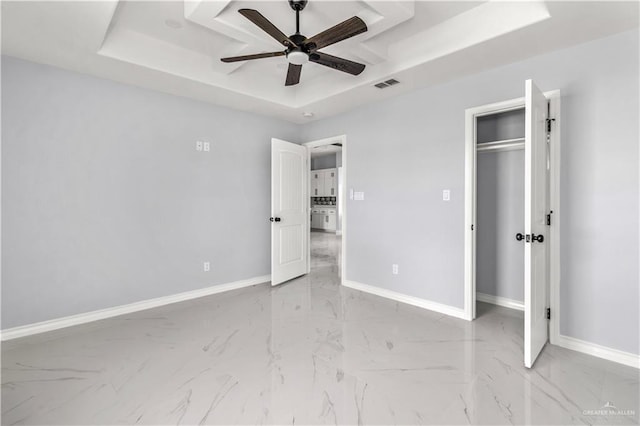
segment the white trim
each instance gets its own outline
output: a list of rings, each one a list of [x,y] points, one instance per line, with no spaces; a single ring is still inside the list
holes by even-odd
[[[74,315],[16,327],[0,331],[0,340],[4,341],[37,334],[91,322],[158,307],[224,292],[252,286],[270,281],[270,274],[256,277],[185,292],[132,303]]]
[[[523,302],[498,296],[477,292],[476,296],[476,300],[479,301],[496,305],[521,311],[524,311],[524,304]]]
[[[461,319],[466,319],[464,310],[447,305],[403,294],[393,291],[353,281],[343,280],[343,286],[368,293],[385,298],[433,311]]]
[[[475,222],[475,176],[477,149],[476,151],[475,136],[474,113],[467,109],[465,112],[465,193],[464,230],[464,300],[463,304],[465,313],[465,319],[472,321],[475,317],[475,254],[475,232],[472,228]]]
[[[341,195],[340,204],[342,211],[342,215],[341,228],[340,232],[335,235],[342,235],[341,244],[341,283],[343,286],[345,282],[347,259],[347,209],[347,166],[347,137],[345,134],[304,143],[301,145],[311,148],[339,143],[343,144],[341,152],[343,173],[342,174],[342,182],[343,190]],[[309,177],[311,172],[311,158],[309,152],[308,156],[309,160],[308,169]],[[310,243],[307,254],[309,261],[309,273],[310,271]],[[307,197],[307,202],[310,202],[310,197]],[[310,179],[308,179],[309,184],[310,186]]]
[[[466,319],[471,320],[475,318],[476,285],[475,276],[476,259],[474,254],[476,250],[475,231],[471,231],[471,226],[476,223],[476,161],[477,151],[476,147],[475,118],[481,116],[523,108],[525,103],[524,97],[467,109],[465,113],[465,198],[464,281],[464,309]],[[554,344],[558,341],[560,316],[559,299],[560,277],[560,165],[561,142],[560,90],[554,90],[543,93],[549,99],[551,116],[556,119],[552,124],[551,141],[552,153],[550,163],[550,208],[553,212],[550,230],[550,258],[549,305],[552,311],[549,334],[550,343]]]
[[[555,344],[564,348],[580,352],[593,356],[626,365],[640,370],[640,355],[638,355],[610,348],[604,346],[563,335],[558,335],[557,340]]]
[[[550,110],[550,118],[556,118],[552,123],[550,154],[549,210],[553,211],[551,224],[549,232],[550,241],[549,262],[549,306],[552,312],[549,324],[549,339],[551,344],[558,344],[560,317],[560,285],[561,269],[560,232],[560,184],[561,176],[560,172],[561,152],[561,98],[559,90],[544,93],[549,100]]]
[[[303,146],[312,147],[316,147],[321,146],[330,145],[334,143],[342,143],[346,141],[346,135],[339,135],[321,139],[308,142],[302,143]],[[342,148],[344,149],[344,145]]]

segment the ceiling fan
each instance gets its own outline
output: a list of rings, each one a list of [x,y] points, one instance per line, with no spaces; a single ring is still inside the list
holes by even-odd
[[[302,65],[309,61],[332,68],[336,70],[354,75],[358,75],[365,69],[365,65],[342,58],[323,53],[318,50],[367,31],[367,27],[363,20],[355,16],[340,23],[310,38],[300,34],[299,25],[299,14],[306,6],[308,0],[288,0],[290,6],[296,13],[296,33],[288,37],[258,11],[251,9],[240,9],[239,13],[248,19],[284,46],[287,50],[281,51],[240,56],[221,58],[221,61],[226,63],[281,56],[286,56],[289,63],[285,86],[297,85],[300,80]]]

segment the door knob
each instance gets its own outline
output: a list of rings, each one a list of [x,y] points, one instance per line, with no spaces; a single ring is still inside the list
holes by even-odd
[[[277,217],[271,217],[270,220],[272,222],[280,222],[281,220],[281,218]]]
[[[545,240],[544,239],[543,235],[539,235],[531,234],[531,236],[530,237],[528,233],[526,236],[521,233],[517,233],[516,235],[516,239],[517,241],[521,241],[526,238],[526,242],[535,241],[541,243]]]

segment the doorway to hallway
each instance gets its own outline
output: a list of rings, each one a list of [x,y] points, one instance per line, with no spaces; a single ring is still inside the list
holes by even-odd
[[[312,263],[312,234],[325,233],[330,235],[313,239],[318,243],[313,254],[322,256],[324,241],[326,254],[330,252],[338,256],[326,256],[325,261],[333,258],[339,284],[343,283],[346,258],[346,203],[345,194],[347,170],[346,136],[343,135],[310,142],[301,145],[272,138],[271,185],[271,283],[275,286],[311,272]],[[339,246],[338,252],[329,248]]]
[[[333,267],[339,277],[340,273],[340,252],[342,220],[343,216],[342,212],[344,204],[341,197],[343,185],[342,160],[342,141],[331,141],[327,144],[309,147],[310,172],[309,176],[310,234],[310,269]]]

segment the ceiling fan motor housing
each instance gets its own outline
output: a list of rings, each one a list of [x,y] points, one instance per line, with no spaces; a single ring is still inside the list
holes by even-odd
[[[298,47],[303,47],[304,43],[307,39],[304,35],[298,34],[294,34],[290,36],[289,35],[289,39],[295,43]]]

